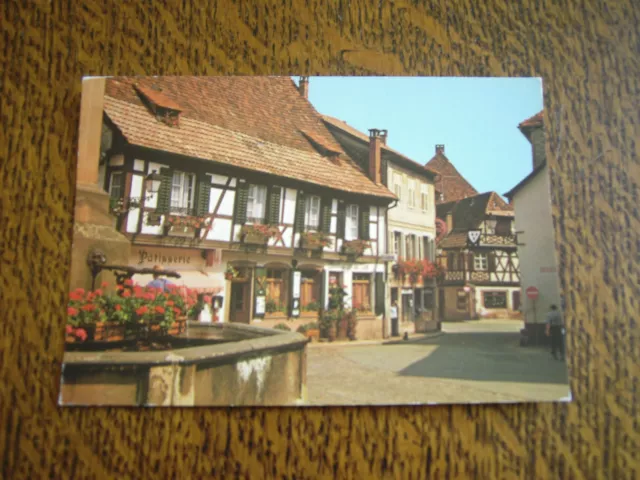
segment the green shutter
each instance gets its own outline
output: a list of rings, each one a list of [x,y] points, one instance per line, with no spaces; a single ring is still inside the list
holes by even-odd
[[[375,311],[376,315],[383,315],[385,312],[385,289],[384,274],[381,272],[377,272],[375,275]]]
[[[321,219],[320,230],[326,233],[330,233],[331,219],[331,212],[332,198],[322,198],[321,209]]]
[[[211,183],[209,178],[206,174],[198,178],[198,195],[196,205],[196,215],[201,217],[209,214],[210,193],[211,187]]]
[[[367,206],[361,207],[360,208],[359,236],[359,238],[365,240],[370,240],[369,232],[370,234],[369,224],[370,226],[370,208]]]
[[[337,218],[337,238],[344,238],[345,234],[346,211],[346,207],[343,201],[338,203]]]
[[[172,185],[173,173],[171,169],[167,168],[160,168],[160,174],[162,179],[157,196],[157,205],[156,210],[160,213],[169,213],[171,202],[171,189]]]
[[[281,189],[280,187],[270,187],[268,197],[268,205],[266,223],[273,225],[280,225],[280,211]]]
[[[294,222],[294,232],[304,232],[305,208],[305,197],[303,191],[298,191],[297,196],[296,208],[296,212]]]
[[[236,192],[235,206],[234,217],[234,223],[242,225],[247,222],[247,210],[248,196],[249,184],[246,182],[238,184]]]

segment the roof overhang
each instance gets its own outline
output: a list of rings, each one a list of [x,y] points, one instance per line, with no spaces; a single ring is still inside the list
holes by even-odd
[[[514,197],[517,192],[519,191],[531,181],[542,171],[543,171],[546,166],[546,161],[544,161],[537,167],[528,175],[520,182],[509,191],[503,195],[510,200]]]

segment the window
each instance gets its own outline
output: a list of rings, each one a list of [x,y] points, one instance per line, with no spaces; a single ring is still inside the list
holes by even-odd
[[[514,228],[513,227],[513,222],[509,219],[500,218],[502,219],[498,219],[495,229],[495,234],[501,236],[507,236],[513,233]]]
[[[458,290],[457,295],[457,309],[460,310],[467,310],[468,308],[468,294],[463,290]]]
[[[421,208],[423,211],[427,211],[428,207],[428,186],[425,184],[421,184],[421,196],[420,194],[421,202]]]
[[[433,243],[430,237],[424,235],[423,240],[423,255],[425,259],[427,259],[432,262],[434,261]]]
[[[172,179],[171,190],[171,210],[177,213],[188,213],[192,210],[194,205],[195,183],[195,175],[178,171],[174,171]]]
[[[111,175],[109,187],[109,193],[111,198],[118,199],[122,197],[124,193],[123,190],[123,172],[113,172]]]
[[[394,232],[394,236],[393,243],[394,253],[398,255],[400,258],[402,255],[402,234],[399,232]]]
[[[507,308],[507,297],[506,292],[483,292],[484,302],[484,307],[487,308],[499,309],[500,308]]]
[[[410,208],[416,207],[415,206],[415,193],[416,195],[415,181],[414,179],[410,179],[408,183],[408,204]]]
[[[308,196],[305,201],[305,230],[318,230],[320,223],[320,197],[316,196]]]
[[[447,254],[447,269],[453,271],[453,270],[457,270],[456,259],[456,254],[451,252]]]
[[[417,258],[416,239],[416,235],[407,235],[405,238],[405,259],[413,259]]]
[[[348,205],[346,213],[346,217],[345,240],[354,240],[358,238],[358,216],[359,212],[358,205]]]
[[[282,312],[286,312],[286,295],[287,291],[286,284],[286,271],[283,269],[267,269],[266,276],[266,294],[267,310],[269,313]]]
[[[485,220],[485,229],[487,234],[490,235],[494,235],[496,232],[496,225],[497,221],[494,219],[488,219],[490,220]]]
[[[370,294],[371,278],[371,274],[365,274],[353,273],[353,280],[352,308],[359,311],[371,311],[371,303]]]
[[[401,199],[402,185],[402,181],[401,176],[396,173],[394,173],[394,185],[393,189],[396,196],[397,196],[399,200]]]
[[[486,253],[475,253],[474,256],[474,270],[481,271],[486,271],[488,268],[488,257]]]
[[[267,190],[266,186],[258,185],[249,185],[247,201],[247,221],[255,223],[262,223],[265,219]]]

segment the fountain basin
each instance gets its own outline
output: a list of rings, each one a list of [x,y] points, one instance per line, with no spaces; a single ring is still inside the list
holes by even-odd
[[[241,324],[227,323],[204,324],[189,322],[187,332],[179,337],[177,344],[186,345],[171,350],[138,352],[105,351],[97,352],[66,352],[64,358],[59,404],[67,406],[251,406],[275,406],[304,404],[306,400],[306,346],[308,339],[301,334]]]

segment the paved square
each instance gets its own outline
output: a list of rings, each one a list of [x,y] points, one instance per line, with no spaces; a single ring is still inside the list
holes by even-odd
[[[516,320],[483,320],[457,323],[444,323],[442,336],[399,344],[351,345],[315,344],[308,348],[308,383],[309,405],[328,405],[446,403],[466,403],[555,401],[569,397],[568,375],[565,362],[553,360],[547,348],[519,347],[519,332],[524,323]]]

